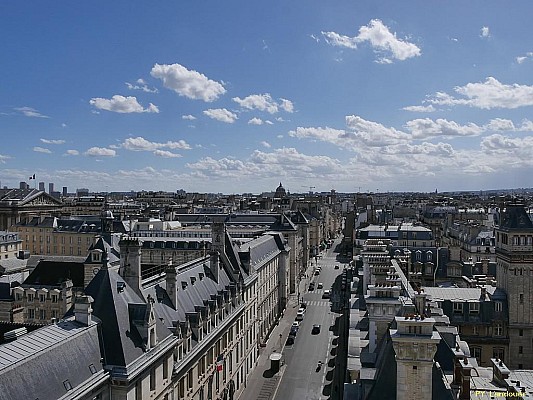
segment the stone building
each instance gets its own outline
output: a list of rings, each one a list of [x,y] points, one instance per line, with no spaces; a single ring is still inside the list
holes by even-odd
[[[4,231],[0,231],[0,260],[11,259],[17,258],[19,255],[19,251],[22,250],[22,241],[17,233],[10,232]]]

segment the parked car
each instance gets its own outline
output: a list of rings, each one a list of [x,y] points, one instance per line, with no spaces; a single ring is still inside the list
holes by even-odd
[[[309,285],[308,289],[309,291],[313,291],[315,290],[315,286],[314,282],[311,282]]]
[[[319,334],[321,329],[321,325],[320,324],[317,324],[313,325],[311,333],[314,335]]]
[[[290,335],[296,336],[298,332],[298,327],[296,327],[292,326],[290,331]]]
[[[323,283],[321,282],[319,282],[317,286],[318,289],[322,289],[323,287]]]
[[[320,274],[320,270],[316,269],[318,270],[315,270],[314,275],[317,276]]]
[[[293,345],[295,340],[295,335],[291,334],[290,333],[286,341],[286,345]]]
[[[301,312],[299,311],[296,316],[296,321],[302,321],[304,318],[304,312]]]
[[[300,307],[298,311],[298,313],[302,312],[300,313],[305,313],[306,309],[304,307]]]
[[[307,305],[305,302],[303,302],[300,304],[300,308],[306,309]]]
[[[322,298],[329,299],[330,297],[330,290],[324,290],[323,295],[322,293]]]
[[[292,324],[291,328],[294,328],[299,329],[300,323],[298,321],[294,321]]]
[[[339,265],[337,264],[336,263],[334,269],[339,269]]]

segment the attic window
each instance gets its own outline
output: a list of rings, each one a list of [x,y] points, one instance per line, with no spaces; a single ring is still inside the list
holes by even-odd
[[[97,371],[95,366],[93,365],[95,364],[90,364],[88,367],[91,373],[91,374],[95,374]]]
[[[70,380],[65,380],[63,383],[64,386],[67,391],[68,391],[72,390],[72,386],[70,382],[68,381]]]

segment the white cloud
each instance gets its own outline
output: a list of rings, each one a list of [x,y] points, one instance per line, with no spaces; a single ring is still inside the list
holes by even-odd
[[[434,95],[428,98],[427,102],[438,105],[466,105],[477,108],[484,109],[502,108],[509,109],[533,105],[533,86],[515,84],[509,85],[503,84],[493,77],[488,77],[485,82],[479,83],[469,83],[463,86],[454,87],[454,91],[465,98],[456,98],[446,93],[438,92]]]
[[[174,142],[168,141],[165,143],[151,142],[142,137],[137,137],[133,138],[128,138],[119,146],[131,151],[153,151],[161,148],[178,149],[187,150],[192,148],[185,140],[181,140]]]
[[[137,101],[136,97],[132,96],[125,97],[120,95],[114,95],[111,99],[99,98],[92,98],[89,103],[98,109],[119,113],[141,113],[145,112],[150,113],[159,113],[158,107],[151,103],[150,102],[148,108],[143,108]]]
[[[402,61],[413,57],[420,56],[421,52],[420,48],[414,44],[404,40],[398,39],[395,33],[390,32],[389,28],[383,24],[381,20],[377,19],[372,19],[367,26],[361,26],[358,35],[354,37],[350,37],[333,32],[321,32],[325,38],[327,43],[334,46],[352,49],[357,49],[357,45],[364,42],[368,42],[372,46],[374,50],[381,54],[387,54],[387,56],[383,56],[377,61],[381,63],[391,63],[393,59]]]
[[[125,82],[126,86],[131,90],[140,90],[144,92],[151,93],[158,93],[158,89],[156,88],[149,88],[145,81],[144,80],[140,78],[141,79],[137,79],[136,84],[132,84],[128,82]]]
[[[161,150],[155,150],[153,153],[154,155],[165,158],[176,158],[183,157],[179,154],[173,153],[169,151]]]
[[[189,70],[178,63],[169,65],[163,64],[155,64],[151,71],[151,76],[162,80],[164,87],[174,91],[181,96],[184,96],[191,99],[199,99],[207,102],[211,102],[217,99],[227,91],[221,83],[208,79],[205,75],[193,70]]]
[[[255,117],[248,121],[248,124],[255,125],[262,125],[264,123],[262,119]]]
[[[483,26],[480,31],[480,36],[484,38],[486,38],[490,37],[490,32],[489,27]]]
[[[238,118],[236,114],[231,112],[224,108],[220,109],[212,109],[204,110],[203,113],[209,117],[216,120],[227,123],[234,123]]]
[[[407,134],[394,128],[388,128],[379,123],[366,120],[358,116],[353,115],[345,117],[347,127],[354,133],[349,136],[354,143],[356,143],[361,140],[365,145],[378,147],[386,145],[397,144],[410,140],[410,136]]]
[[[528,52],[523,56],[518,56],[515,58],[517,63],[520,64],[524,63],[525,61],[533,59],[533,52]]]
[[[19,108],[14,108],[14,110],[18,111],[27,117],[44,118],[51,118],[41,113],[35,109],[30,107],[17,107]]]
[[[434,108],[431,104],[427,106],[411,106],[403,107],[403,110],[407,111],[416,112],[430,113],[436,111],[435,106]]]
[[[33,147],[33,149],[34,152],[38,152],[42,153],[51,154],[52,152],[52,151],[46,148],[41,147],[37,146]]]
[[[260,143],[263,147],[267,148],[271,148],[271,144],[265,141],[261,141]]]
[[[485,125],[486,130],[491,131],[515,131],[516,129],[514,123],[510,120],[498,118],[494,118],[496,119],[492,119],[489,123]]]
[[[78,150],[70,149],[66,151],[64,155],[69,156],[77,156],[79,155],[79,151]]]
[[[67,141],[59,139],[47,139],[41,138],[40,141],[46,144],[54,144],[56,145],[63,144]]]
[[[89,149],[84,153],[86,156],[99,157],[112,157],[116,156],[116,151],[108,148],[93,147]]]
[[[192,121],[192,120],[196,120],[196,117],[192,115],[188,114],[190,115],[182,115],[182,119]]]
[[[7,160],[11,159],[11,157],[9,156],[0,154],[0,164],[5,164]]]
[[[484,128],[473,123],[470,123],[466,125],[461,125],[453,121],[449,121],[445,119],[432,120],[428,118],[423,119],[417,119],[406,122],[406,127],[411,133],[414,139],[422,139],[440,136],[450,138],[460,136],[478,136],[484,132]]]
[[[315,36],[314,34],[310,34],[309,37],[313,39],[314,41],[318,43],[320,41],[319,37]]]
[[[283,110],[289,113],[293,113],[294,111],[294,106],[292,102],[292,101],[286,99],[280,98],[281,101],[279,105]]]

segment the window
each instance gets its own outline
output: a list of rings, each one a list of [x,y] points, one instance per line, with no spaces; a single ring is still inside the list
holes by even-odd
[[[40,320],[46,320],[46,310],[42,309],[40,309],[39,312],[39,316]]]
[[[524,295],[525,294],[521,293],[519,295],[519,302],[520,304],[524,304]]]
[[[478,362],[479,363],[481,359],[482,350],[481,347],[473,347],[475,346],[471,347],[472,356],[476,358]]]
[[[519,329],[519,336],[523,336],[523,329]]]
[[[39,301],[42,303],[46,301],[46,295],[44,294],[39,294]]]
[[[519,346],[518,350],[518,354],[523,354],[523,346]]]
[[[34,300],[34,294],[30,293],[29,292],[27,296],[28,302],[33,302]]]
[[[469,310],[471,314],[475,314],[479,313],[479,303],[475,302],[477,303],[469,303]]]
[[[497,347],[493,348],[493,358],[496,358],[502,360],[504,359],[504,349],[502,348]]]
[[[453,311],[454,313],[458,313],[462,314],[463,312],[463,303],[454,302],[453,305]]]
[[[187,381],[188,389],[192,389],[193,387],[194,382],[193,381],[193,369],[189,370],[187,377]]]
[[[169,360],[167,359],[166,358],[163,362],[163,378],[166,379],[168,378],[168,368]]]
[[[58,301],[58,295],[56,294],[52,294],[51,298],[52,302],[53,303],[57,303]]]
[[[500,301],[496,301],[495,304],[495,311],[497,312],[501,312],[503,308],[502,304],[504,304]]]
[[[497,323],[494,327],[494,335],[497,336],[503,336],[503,327],[501,323]]]
[[[153,368],[150,372],[150,391],[154,391],[155,389],[156,383],[155,368]]]
[[[28,319],[34,319],[35,317],[35,310],[32,308],[28,308]]]
[[[479,333],[478,326],[474,325],[472,328],[472,331],[473,335],[478,335]]]

